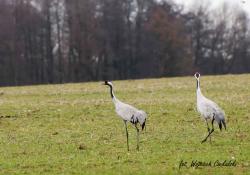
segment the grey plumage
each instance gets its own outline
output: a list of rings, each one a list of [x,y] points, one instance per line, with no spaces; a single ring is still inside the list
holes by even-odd
[[[211,139],[210,135],[212,134],[214,130],[214,126],[213,125],[215,120],[218,124],[221,131],[223,125],[226,130],[225,114],[223,110],[214,102],[202,95],[200,87],[200,82],[199,77],[200,79],[200,75],[199,73],[195,73],[195,77],[197,82],[197,87],[196,91],[197,95],[197,109],[198,111],[205,120],[207,125],[208,130],[208,134],[206,138],[203,141],[202,139],[202,143],[206,141],[209,136],[211,141]],[[211,131],[208,124],[208,120],[211,119],[212,121],[212,129]]]
[[[128,135],[127,126],[127,122],[128,122],[132,123],[135,127],[137,132],[137,150],[139,150],[139,130],[138,125],[139,123],[142,129],[142,131],[145,127],[147,115],[144,111],[136,109],[136,108],[128,104],[122,102],[115,97],[113,89],[113,85],[111,82],[107,81],[105,81],[104,84],[110,87],[110,94],[113,102],[115,106],[115,110],[119,117],[121,117],[123,120],[125,125],[127,140],[127,148],[129,151]]]

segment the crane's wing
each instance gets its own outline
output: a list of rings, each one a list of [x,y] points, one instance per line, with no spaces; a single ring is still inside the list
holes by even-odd
[[[147,115],[144,111],[140,110],[137,110],[135,114],[134,113],[134,118],[136,118],[138,122],[142,125],[144,123],[145,123],[147,116]]]
[[[118,102],[116,106],[116,111],[118,115],[122,118],[127,121],[129,121],[134,124],[138,122],[142,125],[144,124],[145,126],[145,123],[147,115],[144,111],[136,109],[136,108],[128,104],[126,104],[124,103],[119,101],[119,105]]]
[[[119,101],[119,103],[116,103],[115,107],[116,109],[116,113],[125,120],[128,121],[130,121],[131,117],[139,110],[137,109],[136,108],[132,106]]]
[[[225,114],[223,110],[214,102],[213,101],[206,98],[204,102],[204,110],[207,116],[213,117],[213,115],[215,119],[219,125],[220,131],[222,128],[222,124],[226,130],[225,115]]]

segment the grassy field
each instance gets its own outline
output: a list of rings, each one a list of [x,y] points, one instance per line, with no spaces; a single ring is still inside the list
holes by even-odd
[[[127,174],[250,174],[250,75],[229,75],[225,76],[201,76],[201,86],[203,94],[217,102],[226,112],[227,131],[220,132],[217,123],[212,138],[212,143],[200,143],[207,133],[206,125],[196,111],[196,83],[194,77],[172,78],[153,79],[130,81],[113,81],[117,98],[144,110],[148,113],[147,128],[140,136],[140,151],[136,151],[136,131],[129,123],[130,152],[127,152],[125,130],[123,122],[115,113],[113,104],[111,100],[108,87],[102,86],[100,82],[96,83],[91,83],[56,85],[50,85],[0,88],[0,174]],[[198,168],[190,167],[193,160],[208,162],[236,160],[236,166],[224,167],[202,167]],[[181,160],[187,163],[188,167],[178,168]]]

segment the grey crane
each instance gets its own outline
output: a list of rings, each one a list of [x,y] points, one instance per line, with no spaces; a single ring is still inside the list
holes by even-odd
[[[127,122],[128,122],[132,123],[135,127],[137,132],[137,150],[139,150],[139,130],[138,125],[139,123],[143,131],[144,128],[146,123],[147,114],[144,111],[136,109],[136,108],[128,104],[122,102],[115,97],[113,89],[113,85],[110,81],[106,81],[102,84],[105,85],[106,85],[110,87],[110,94],[115,107],[115,110],[118,116],[124,121],[126,133],[127,141],[127,149],[129,152],[129,144],[128,137]]]
[[[207,125],[208,133],[208,135],[203,139],[201,143],[203,143],[207,140],[209,136],[211,142],[211,135],[214,131],[214,122],[215,120],[218,124],[221,131],[222,129],[222,124],[224,127],[226,131],[225,113],[224,112],[216,103],[209,99],[204,96],[203,95],[200,88],[200,75],[197,71],[194,75],[194,76],[196,79],[197,85],[196,89],[197,99],[197,109],[198,111],[205,120]],[[209,119],[211,119],[212,127],[212,129],[210,130],[208,122]]]

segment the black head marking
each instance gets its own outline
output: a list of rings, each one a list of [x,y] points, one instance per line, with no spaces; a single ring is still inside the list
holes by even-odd
[[[108,82],[109,81],[104,81],[104,85],[109,85]]]
[[[197,80],[200,76],[200,73],[198,72],[197,71],[194,75],[196,79],[197,77]]]
[[[107,85],[111,88],[110,89],[111,98],[114,98],[113,89],[112,84],[109,83],[109,81],[104,81],[103,85]]]
[[[197,83],[197,90],[200,86],[199,77],[200,77],[200,73],[196,72],[194,75],[195,79],[196,77]]]

